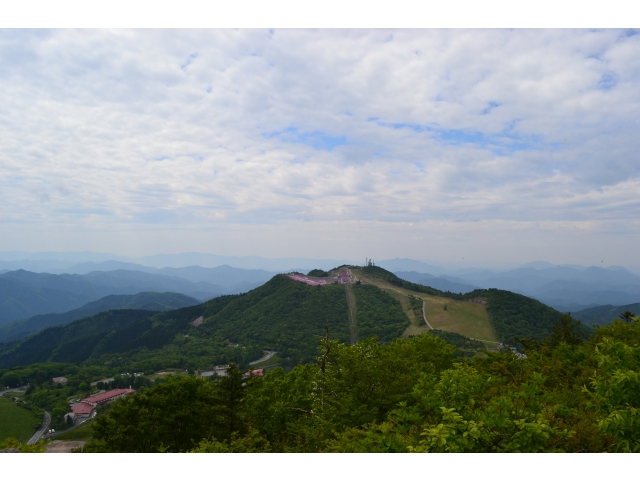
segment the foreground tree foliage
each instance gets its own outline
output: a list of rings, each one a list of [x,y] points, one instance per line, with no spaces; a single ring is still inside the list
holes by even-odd
[[[278,368],[262,378],[243,379],[239,371],[232,367],[229,376],[212,382],[189,377],[179,378],[114,403],[109,415],[97,419],[94,431],[95,442],[86,450],[136,452],[180,451],[213,452],[640,452],[640,320],[614,321],[611,326],[598,328],[594,337],[583,341],[579,324],[565,316],[545,341],[525,341],[527,358],[519,358],[513,354],[488,352],[470,359],[455,357],[455,347],[432,335],[395,340],[387,345],[370,338],[352,346],[324,339],[317,364],[298,365],[289,374]]]
[[[210,382],[199,379],[194,376],[185,376],[168,379],[167,383],[162,383],[142,393],[126,397],[113,404],[108,415],[98,417],[93,428],[95,438],[99,439],[101,443],[88,447],[87,451],[128,452],[174,452],[187,451],[196,447],[201,440],[215,438],[220,441],[229,441],[233,433],[244,434],[244,426],[239,419],[239,404],[244,394],[241,383],[242,375],[234,364],[228,371],[228,376],[216,382]]]
[[[45,445],[45,441],[43,440],[38,441],[35,445],[28,445],[25,443],[20,443],[20,441],[14,438],[10,437],[0,441],[0,453],[6,452],[10,452],[31,453],[44,453],[46,450]]]

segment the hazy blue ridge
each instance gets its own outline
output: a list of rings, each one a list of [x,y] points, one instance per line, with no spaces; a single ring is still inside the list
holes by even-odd
[[[182,294],[169,292],[142,292],[135,295],[110,295],[89,303],[77,309],[62,313],[56,313],[37,315],[28,319],[15,321],[0,326],[0,343],[21,339],[51,326],[64,325],[76,320],[105,311],[116,309],[127,309],[161,311],[173,310],[179,308],[196,305],[200,303],[197,299]]]
[[[256,283],[243,284],[224,287],[205,282],[193,282],[173,276],[126,270],[119,270],[107,272],[92,272],[84,275],[74,274],[61,274],[37,273],[18,270],[0,274],[0,326],[14,320],[26,319],[40,314],[61,313],[79,308],[88,303],[110,295],[133,295],[143,292],[174,292],[193,297],[201,301],[205,301],[228,292],[236,292],[254,287]]]
[[[631,304],[619,306],[605,305],[589,308],[574,312],[572,316],[577,319],[588,325],[606,325],[619,318],[619,315],[627,311],[632,312],[635,316],[640,315],[640,302]]]
[[[100,296],[81,292],[73,292],[50,288],[34,287],[12,278],[6,278],[5,274],[0,276],[0,325],[16,319],[27,318],[40,313],[58,313],[77,308]]]
[[[58,273],[78,274],[83,275],[93,272],[110,272],[118,270],[138,271],[150,274],[181,278],[195,283],[204,282],[225,287],[235,287],[241,283],[253,284],[266,281],[273,277],[274,272],[258,269],[235,268],[228,265],[222,265],[215,267],[204,267],[196,265],[181,267],[172,267],[156,268],[135,263],[111,260],[103,262],[88,262],[76,265]]]
[[[399,272],[394,272],[398,277],[411,282],[431,287],[445,292],[448,291],[455,293],[468,293],[479,287],[459,282],[457,282],[443,276],[437,277],[428,274],[416,272],[409,272],[397,271]]]

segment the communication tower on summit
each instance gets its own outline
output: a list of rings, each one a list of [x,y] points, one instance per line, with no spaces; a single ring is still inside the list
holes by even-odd
[[[365,266],[375,266],[374,260],[366,258],[365,262]]]

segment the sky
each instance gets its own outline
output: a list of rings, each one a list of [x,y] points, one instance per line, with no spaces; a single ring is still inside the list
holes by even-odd
[[[46,30],[0,29],[0,251],[98,251],[131,256],[192,251],[225,255],[330,258],[408,258],[445,261],[526,262],[539,260],[561,263],[639,266],[640,232],[640,31],[568,29],[247,29],[130,30],[126,29]]]

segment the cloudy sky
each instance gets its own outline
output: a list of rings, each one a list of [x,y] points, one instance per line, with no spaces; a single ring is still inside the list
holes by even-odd
[[[192,251],[230,255],[378,258],[408,257],[423,260],[521,262],[543,260],[561,263],[640,265],[640,32],[621,30],[290,30],[0,30],[0,250],[88,250],[130,255]]]

